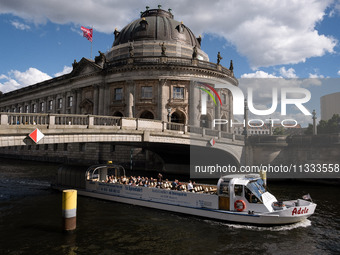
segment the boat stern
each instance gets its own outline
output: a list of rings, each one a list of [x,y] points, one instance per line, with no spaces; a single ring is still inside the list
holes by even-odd
[[[315,203],[301,199],[296,199],[298,200],[286,201],[282,202],[279,206],[274,203],[273,205],[274,211],[270,214],[275,215],[276,215],[283,220],[293,223],[301,221],[308,218],[309,217],[314,213],[317,205]]]

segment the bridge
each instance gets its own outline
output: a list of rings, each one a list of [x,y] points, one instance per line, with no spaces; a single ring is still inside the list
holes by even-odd
[[[27,135],[37,128],[45,135],[37,144],[58,144],[81,143],[112,143],[124,145],[129,145],[147,149],[156,153],[163,159],[166,164],[171,165],[175,164],[179,153],[184,158],[189,158],[193,148],[201,148],[200,152],[206,155],[210,153],[221,156],[225,160],[233,165],[238,165],[243,164],[245,159],[244,152],[244,137],[239,135],[228,133],[222,131],[176,123],[167,122],[155,120],[119,117],[90,115],[48,114],[22,113],[0,113],[0,147],[26,146],[35,144]],[[212,139],[214,139],[215,144],[211,144]]]
[[[246,140],[241,136],[220,131],[182,124],[154,120],[92,115],[79,115],[19,113],[0,113],[0,154],[7,155],[22,155],[26,153],[28,160],[37,155],[43,155],[48,161],[51,154],[66,158],[71,154],[85,161],[94,154],[96,159],[112,159],[112,150],[92,146],[87,154],[80,151],[76,145],[81,143],[90,144],[111,144],[144,149],[156,153],[162,160],[163,167],[172,172],[183,173],[187,171],[192,158],[196,158],[198,162],[208,164],[209,160],[213,163],[221,165],[259,165],[270,164],[274,165],[309,164],[340,164],[340,134],[309,136],[250,136]],[[27,135],[37,128],[46,136],[36,145]],[[57,144],[70,145],[75,144],[75,151],[72,146],[68,146],[68,150],[49,148]],[[41,145],[52,145],[47,148],[33,149]],[[28,147],[32,147],[31,151],[22,150]],[[216,143],[214,145],[210,144],[213,138]],[[124,154],[119,151],[118,159]],[[105,157],[99,156],[105,153]]]

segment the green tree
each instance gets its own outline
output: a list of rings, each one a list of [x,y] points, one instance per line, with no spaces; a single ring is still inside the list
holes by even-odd
[[[284,127],[280,126],[281,127],[276,127],[273,131],[273,135],[284,135],[285,134],[285,130]]]
[[[318,125],[317,126],[317,133],[320,134],[324,134],[339,133],[340,131],[340,118],[339,114],[334,114],[331,119],[327,120],[328,121],[322,120],[320,120]],[[312,134],[313,126],[314,125],[310,124],[309,125],[306,131],[305,130],[305,134]]]

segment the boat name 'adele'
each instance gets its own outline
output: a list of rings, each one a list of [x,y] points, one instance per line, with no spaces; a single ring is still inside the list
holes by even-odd
[[[303,210],[301,207],[298,211],[297,208],[294,208],[292,212],[292,215],[297,214],[304,214],[308,213],[308,208],[305,207]]]

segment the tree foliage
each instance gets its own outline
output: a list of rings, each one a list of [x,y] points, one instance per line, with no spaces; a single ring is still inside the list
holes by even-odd
[[[285,130],[284,127],[280,126],[281,127],[276,127],[273,131],[273,135],[284,135],[285,134]]]
[[[317,126],[317,133],[320,134],[324,134],[339,133],[340,131],[340,118],[339,114],[334,114],[331,119],[327,120],[328,121],[320,120],[318,125]],[[305,132],[305,134],[312,134],[313,132],[313,125],[311,124],[310,123]]]

